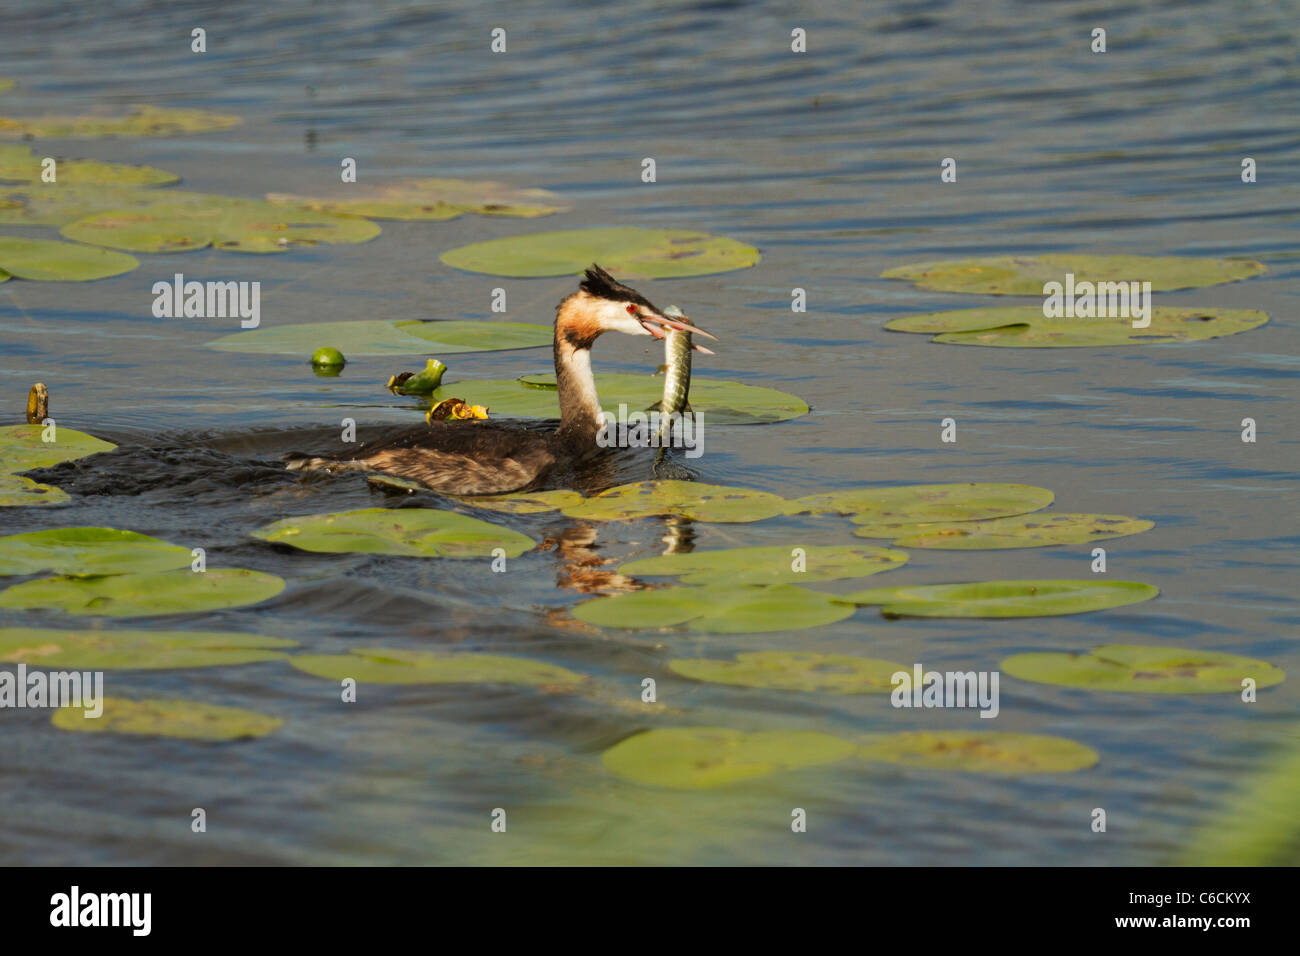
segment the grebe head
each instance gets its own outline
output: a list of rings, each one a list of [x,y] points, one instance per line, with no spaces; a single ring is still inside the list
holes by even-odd
[[[634,335],[649,335],[662,340],[669,331],[686,331],[716,340],[715,336],[699,328],[666,315],[635,290],[619,282],[596,264],[584,272],[578,291],[564,300],[557,314],[557,332],[575,348],[590,348],[596,337],[608,330]]]

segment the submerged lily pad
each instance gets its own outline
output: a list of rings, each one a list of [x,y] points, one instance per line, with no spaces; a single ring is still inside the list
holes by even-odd
[[[678,480],[642,482],[619,486],[560,510],[570,517],[597,520],[627,520],[648,517],[674,515],[704,522],[743,523],[758,521],[783,513],[786,501],[778,496],[757,490]]]
[[[1098,647],[1088,654],[1058,653],[1030,653],[1014,655],[1002,661],[1001,669],[1012,676],[1027,681],[1098,690],[1155,693],[1240,693],[1244,678],[1252,678],[1260,688],[1282,683],[1285,673],[1267,662],[1233,654],[1185,649],[1113,644]]]
[[[314,676],[336,680],[351,678],[361,683],[408,684],[513,684],[536,686],[551,685],[570,686],[586,680],[585,676],[547,663],[528,659],[467,653],[449,654],[381,648],[365,648],[338,655],[295,655],[289,659],[294,668]]]
[[[1153,307],[1148,327],[1134,328],[1130,317],[1045,318],[1039,306],[974,309],[911,316],[890,321],[884,326],[891,331],[937,333],[931,341],[946,344],[1004,347],[1082,347],[1156,344],[1212,339],[1250,330],[1268,323],[1268,314],[1261,311],[1211,308]]]
[[[0,473],[0,507],[37,506],[59,504],[71,500],[69,495],[58,487],[39,483],[19,475]]]
[[[576,505],[583,500],[582,495],[575,491],[564,489],[530,492],[519,492],[505,495],[457,497],[458,501],[473,507],[513,514],[531,514],[549,512]]]
[[[213,569],[203,572],[180,570],[160,572],[118,574],[94,577],[51,577],[17,584],[0,593],[0,608],[21,609],[56,609],[79,615],[138,616],[201,612],[260,603],[282,592],[286,583],[275,575],[244,569]]]
[[[1000,483],[953,483],[940,484],[852,488],[798,498],[787,503],[786,513],[832,513],[856,515],[855,521],[866,524],[909,523],[949,521],[969,521],[1010,516],[1036,511],[1051,504],[1055,497],[1049,489],[1029,485]]]
[[[757,424],[789,420],[808,413],[810,407],[798,397],[778,390],[731,381],[694,376],[690,384],[690,406],[700,415],[700,427],[717,424]],[[523,376],[517,380],[466,380],[442,388],[463,394],[466,399],[490,407],[495,414],[516,417],[560,418],[554,373]],[[663,392],[663,379],[657,376],[598,372],[594,377],[602,407],[614,417],[619,404],[627,404],[629,412],[658,408]]]
[[[116,163],[85,159],[55,159],[56,182],[50,184],[43,181],[43,160],[47,157],[35,155],[28,146],[15,144],[0,144],[0,181],[8,183],[36,184],[49,191],[57,191],[68,186],[126,186],[137,187],[167,185],[178,182],[180,177],[172,173],[151,167]]]
[[[508,557],[515,557],[532,549],[536,542],[521,533],[469,516],[443,510],[410,508],[396,509],[373,508],[287,518],[254,531],[253,536],[270,542],[286,544],[302,550],[318,552],[384,554],[423,557],[476,558],[491,556],[495,549],[502,548]]]
[[[883,660],[843,655],[800,652],[764,651],[738,654],[734,661],[702,659],[672,659],[668,665],[673,672],[693,680],[749,687],[804,691],[819,691],[843,694],[888,693],[893,689],[891,678],[894,673],[907,670],[906,666]]]
[[[103,701],[103,714],[97,718],[87,718],[82,707],[62,707],[52,717],[52,724],[61,730],[169,737],[197,740],[221,741],[264,736],[283,726],[284,720],[244,709],[173,699],[129,700],[105,697]]]
[[[139,265],[138,259],[123,253],[72,243],[22,237],[0,236],[0,270],[13,277],[38,281],[90,281],[130,272]]]
[[[728,584],[735,585],[814,582],[866,576],[900,567],[909,559],[905,552],[874,547],[844,546],[802,546],[803,556],[797,559],[792,556],[793,547],[780,545],[670,554],[631,561],[620,566],[619,573],[634,576],[680,575],[684,584]],[[796,559],[800,562],[803,570],[795,570]]]
[[[295,646],[298,642],[254,634],[174,631],[88,630],[65,630],[26,628],[0,629],[0,661],[35,663],[42,667],[88,670],[128,669],[168,669],[235,665],[284,659],[287,655],[271,649]]]
[[[1069,739],[1035,734],[948,731],[944,732],[909,732],[879,736],[869,740],[859,748],[858,755],[867,759],[929,769],[998,774],[1047,773],[1071,772],[1089,768],[1097,764],[1100,758],[1095,750]]]
[[[169,570],[190,565],[192,556],[190,549],[131,531],[102,527],[70,527],[0,537],[0,575],[25,575],[47,571],[62,575],[84,576],[131,572],[147,572]]]
[[[319,342],[326,340],[349,356],[372,356],[437,352],[441,354],[527,348],[552,345],[554,331],[548,326],[532,324],[477,321],[404,321],[360,320],[275,326],[231,334],[206,343],[208,347],[237,352],[298,355],[311,352]]]
[[[164,136],[225,130],[241,122],[240,117],[193,109],[165,108],[138,105],[125,116],[87,115],[10,118],[0,117],[0,136],[40,138],[90,138],[128,136]]]
[[[1033,257],[1007,256],[925,262],[897,267],[882,273],[882,277],[910,280],[920,288],[946,292],[1009,295],[1043,295],[1043,284],[1051,282],[1065,283],[1066,273],[1073,274],[1076,288],[1082,282],[1151,282],[1151,291],[1167,291],[1208,286],[1249,278],[1267,271],[1260,262],[1242,259],[1218,259],[1183,257],[1103,256],[1068,253]]]
[[[621,278],[669,278],[708,275],[754,266],[760,260],[758,249],[735,240],[690,230],[614,227],[546,232],[473,243],[444,253],[440,258],[446,265],[472,272],[509,277],[542,277],[575,275],[595,262]]]
[[[881,613],[887,616],[1002,618],[1065,615],[1125,606],[1149,600],[1159,593],[1156,587],[1141,582],[1066,580],[1010,580],[973,583],[881,588],[841,595],[836,599],[859,605],[882,605]]]
[[[68,239],[136,252],[178,252],[200,250],[209,246],[242,253],[278,253],[302,245],[363,243],[379,235],[381,228],[368,220],[276,205],[267,202],[211,196],[203,203],[188,197],[182,201],[167,193],[157,193],[158,201],[131,207],[98,212],[62,227],[60,233]]]
[[[10,474],[49,466],[113,449],[117,446],[80,431],[57,425],[53,434],[55,441],[43,442],[45,427],[38,424],[22,424],[0,427],[0,470]]]
[[[829,595],[793,585],[742,586],[711,585],[696,587],[679,587],[621,593],[581,603],[572,608],[573,616],[585,622],[611,628],[656,629],[686,625],[690,630],[714,633],[752,633],[809,628],[836,622],[852,615],[853,607]]]
[[[982,550],[1038,547],[1065,544],[1080,544],[1140,533],[1154,527],[1154,522],[1117,515],[1046,513],[1022,515],[976,521],[913,524],[871,523],[855,529],[855,535],[867,538],[891,538],[896,547],[950,550]],[[855,516],[855,524],[871,516]]]
[[[452,219],[466,213],[518,217],[539,217],[567,208],[558,195],[541,189],[521,189],[497,182],[431,178],[417,178],[377,184],[342,184],[337,198],[310,197],[282,194],[268,194],[267,199],[274,203],[294,205],[329,212],[377,219],[437,221]]]
[[[854,753],[854,745],[848,741],[826,734],[802,731],[763,731],[747,734],[733,729],[708,727],[651,729],[625,739],[604,752],[602,759],[607,769],[623,779],[646,785],[677,789],[707,789],[765,776],[773,773],[844,760]]]

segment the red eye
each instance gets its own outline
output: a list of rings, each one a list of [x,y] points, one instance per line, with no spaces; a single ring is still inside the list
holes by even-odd
[[[638,310],[636,305],[629,303],[626,307],[627,312],[631,315],[636,315]]]

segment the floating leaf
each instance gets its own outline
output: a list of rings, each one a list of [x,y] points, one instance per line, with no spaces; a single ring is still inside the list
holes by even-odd
[[[437,359],[429,358],[424,369],[414,373],[406,372],[390,377],[386,387],[395,394],[410,395],[428,395],[437,389],[447,369],[446,365]]]
[[[689,727],[648,730],[628,738],[605,751],[602,758],[606,768],[619,777],[640,784],[677,789],[707,789],[765,776],[773,773],[842,760],[852,755],[855,749],[850,742],[825,734],[801,731],[763,731],[747,734],[732,729],[708,727]]]
[[[804,691],[820,691],[843,694],[888,693],[893,689],[891,678],[894,673],[908,669],[902,665],[883,660],[843,655],[799,652],[763,651],[737,654],[734,661],[699,659],[679,659],[670,661],[668,666],[673,672],[693,680],[749,687]]]
[[[28,118],[0,118],[0,136],[39,138],[88,138],[130,136],[169,136],[229,129],[241,122],[240,117],[214,113],[196,109],[158,108],[149,106],[137,106],[128,115],[117,117],[96,115],[32,117]]]
[[[66,630],[23,628],[0,629],[0,661],[36,663],[41,667],[83,670],[135,669],[167,669],[234,665],[283,659],[288,656],[270,649],[295,646],[298,642],[253,634],[173,631],[89,630]]]
[[[526,348],[552,345],[554,331],[547,325],[477,321],[398,321],[360,320],[352,321],[275,326],[231,334],[206,343],[208,347],[235,352],[300,355],[311,351],[319,341],[327,340],[349,356],[370,356],[437,352],[441,354]]]
[[[1002,670],[1014,677],[1028,681],[1095,690],[1187,694],[1194,693],[1241,692],[1243,679],[1251,677],[1261,689],[1284,681],[1285,672],[1266,662],[1232,654],[1185,649],[1114,644],[1097,647],[1089,654],[1057,653],[1030,653],[1014,655],[1001,662]]]
[[[536,542],[523,534],[473,517],[443,510],[410,508],[394,509],[373,508],[287,518],[254,531],[253,537],[313,552],[383,554],[424,557],[475,558],[491,556],[495,548],[502,548],[510,558],[532,550]]]
[[[581,603],[572,608],[573,616],[587,623],[616,628],[654,629],[686,625],[692,630],[715,633],[752,633],[809,628],[836,622],[852,615],[853,608],[829,595],[792,585],[748,586],[735,587],[714,585],[699,587],[678,587],[622,593]]]
[[[37,225],[61,226],[101,211],[133,205],[146,205],[158,202],[160,197],[172,198],[176,194],[170,191],[162,192],[133,187],[116,187],[100,185],[39,184],[9,185],[0,184],[0,224]]]
[[[1011,580],[974,583],[882,588],[841,595],[836,599],[859,605],[882,605],[881,612],[887,616],[1001,618],[1066,615],[1130,605],[1151,599],[1159,593],[1158,588],[1145,583],[1121,581],[1045,580]]]
[[[0,473],[0,507],[37,506],[59,504],[71,500],[69,495],[55,486],[38,483],[30,479],[16,475]]]
[[[586,677],[563,668],[535,660],[468,653],[447,654],[380,648],[365,648],[338,655],[294,655],[289,662],[300,671],[336,681],[352,678],[361,683],[406,684],[514,684],[536,686],[550,685],[569,686],[581,683]]]
[[[376,219],[437,221],[452,219],[466,213],[519,217],[534,217],[548,215],[566,208],[559,196],[541,189],[518,189],[502,183],[453,179],[419,178],[371,185],[348,184],[340,188],[340,197],[331,199],[282,194],[268,194],[267,199],[278,204],[289,204],[332,213],[359,216]]]
[[[887,322],[886,329],[904,332],[937,333],[932,341],[947,344],[1004,347],[1081,347],[1156,344],[1211,339],[1254,329],[1269,321],[1266,313],[1254,310],[1202,309],[1175,307],[1152,308],[1150,324],[1144,328],[1133,328],[1131,318],[1045,318],[1039,306],[1021,307],[963,310],[905,317]]]
[[[1014,516],[977,521],[911,524],[873,523],[855,529],[855,535],[867,538],[891,538],[896,547],[950,550],[980,550],[1039,547],[1064,544],[1080,544],[1140,533],[1153,528],[1155,522],[1116,515],[1046,513]],[[857,523],[870,516],[858,516],[853,520]]]
[[[631,561],[620,566],[619,573],[636,576],[680,575],[684,584],[729,584],[736,585],[813,582],[865,576],[900,567],[909,560],[905,552],[872,547],[844,546],[802,546],[803,556],[797,560],[802,570],[796,570],[791,546],[779,545],[669,554]]]
[[[43,160],[47,157],[34,155],[28,146],[15,144],[0,144],[0,181],[9,183],[36,184],[48,191],[57,191],[68,186],[124,186],[139,187],[165,185],[179,181],[179,176],[156,168],[83,159],[57,159],[55,166],[56,180],[53,184],[43,181]]]
[[[283,720],[248,710],[175,699],[152,699],[136,701],[105,697],[103,701],[103,714],[97,718],[88,718],[81,707],[62,707],[52,717],[53,726],[63,730],[171,737],[195,740],[222,741],[265,736],[283,725]]]
[[[897,267],[882,273],[882,277],[910,280],[923,289],[947,292],[1044,296],[1044,285],[1049,282],[1065,283],[1067,274],[1073,274],[1076,290],[1080,283],[1151,282],[1151,291],[1167,291],[1208,286],[1249,278],[1267,271],[1261,263],[1243,259],[1217,259],[1182,257],[1103,256],[1069,253],[1034,257],[1008,256],[926,262]]]
[[[16,278],[40,281],[89,281],[122,274],[132,270],[140,264],[134,257],[117,252],[71,243],[11,236],[0,236],[0,269]]]
[[[62,575],[96,575],[129,572],[147,572],[169,570],[190,565],[192,556],[189,549],[131,531],[102,527],[70,527],[0,537],[0,575],[25,575],[47,571]]]
[[[277,253],[302,245],[363,243],[380,234],[380,228],[368,220],[270,204],[262,201],[209,197],[207,203],[199,203],[190,198],[176,202],[173,194],[158,193],[164,200],[128,208],[98,212],[62,227],[60,233],[68,239],[136,252],[183,252],[212,247],[244,253]]]
[[[260,603],[280,593],[286,582],[274,575],[243,569],[213,569],[204,572],[178,571],[121,574],[93,577],[52,577],[17,584],[0,593],[0,608],[21,609],[56,609],[79,615],[138,616],[201,612]]]
[[[690,405],[700,415],[699,426],[718,424],[755,424],[789,420],[808,413],[808,405],[795,395],[764,387],[694,376],[690,384]],[[487,405],[495,414],[516,417],[560,418],[554,373],[523,376],[517,380],[466,380],[447,387],[463,393],[467,400]],[[628,406],[629,412],[658,408],[663,395],[663,378],[648,375],[597,373],[594,378],[602,406],[613,415],[620,403]]]
[[[947,732],[910,732],[878,736],[865,743],[857,752],[863,758],[921,768],[997,774],[1048,773],[1071,772],[1095,766],[1100,758],[1095,750],[1069,739],[1033,734],[951,731]]]
[[[505,495],[489,496],[469,496],[456,498],[462,503],[478,508],[514,514],[530,514],[548,512],[576,505],[583,500],[582,495],[574,491],[563,489],[533,492],[519,492]]]
[[[53,442],[42,441],[46,430],[42,425],[22,424],[0,427],[0,471],[10,474],[49,466],[113,449],[117,446],[76,430],[58,425],[52,433]]]
[[[758,521],[783,513],[786,501],[778,496],[758,490],[676,480],[664,480],[621,485],[560,510],[570,517],[598,520],[626,520],[655,516],[676,515],[704,522],[743,523]]]
[[[621,278],[669,278],[706,275],[731,271],[756,265],[760,257],[757,249],[738,241],[689,230],[614,227],[546,232],[473,243],[444,253],[440,259],[447,265],[467,271],[509,277],[541,277],[575,275],[595,262]]]
[[[1036,511],[1051,504],[1055,497],[1049,489],[1029,485],[998,483],[953,483],[941,484],[852,488],[803,497],[787,503],[787,513],[834,513],[860,516],[860,523],[869,524],[968,521],[1016,515]]]

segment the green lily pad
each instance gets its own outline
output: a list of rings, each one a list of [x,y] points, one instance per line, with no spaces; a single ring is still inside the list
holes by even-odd
[[[157,202],[160,196],[172,196],[171,191],[161,192],[141,188],[94,185],[46,184],[26,184],[10,185],[0,184],[0,224],[61,226],[100,211],[133,205]]]
[[[650,729],[625,739],[604,752],[602,759],[606,768],[619,777],[639,784],[676,789],[707,789],[762,777],[774,773],[843,760],[854,753],[853,743],[827,734],[802,731],[763,731],[747,734],[733,729],[708,727]]]
[[[135,252],[184,252],[211,247],[243,253],[278,253],[303,245],[363,243],[379,235],[381,228],[368,220],[251,200],[210,197],[206,204],[188,198],[180,202],[169,193],[158,193],[160,200],[144,205],[98,212],[62,227],[60,233],[68,239]]]
[[[554,331],[548,326],[532,324],[476,321],[400,321],[360,320],[350,321],[274,326],[227,335],[206,343],[208,347],[237,352],[299,355],[312,350],[319,341],[327,340],[346,354],[354,357],[437,352],[442,354],[527,348],[552,345]]]
[[[55,191],[67,186],[121,186],[142,187],[172,184],[179,181],[179,177],[172,173],[151,167],[81,159],[56,159],[56,183],[45,183],[42,178],[44,156],[35,155],[28,146],[16,144],[0,144],[0,181],[8,183],[37,184],[48,190]]]
[[[17,584],[0,593],[0,608],[19,609],[55,609],[78,615],[139,616],[201,612],[260,603],[282,592],[286,582],[274,575],[243,569],[214,569],[203,572],[185,570],[119,574],[94,577],[51,577]]]
[[[467,271],[509,277],[542,277],[575,275],[595,262],[621,278],[671,278],[707,275],[731,271],[756,265],[761,257],[756,248],[737,241],[690,230],[614,227],[546,232],[473,243],[444,253],[440,259],[447,265]]]
[[[41,440],[46,428],[38,424],[22,424],[0,427],[0,471],[9,474],[46,467],[113,449],[117,446],[82,432],[62,426],[57,426],[53,435],[56,441],[48,442]]]
[[[1054,495],[1049,489],[1021,484],[990,483],[938,484],[852,488],[808,496],[787,502],[786,513],[830,513],[856,515],[855,521],[868,524],[970,521],[1024,514],[1044,508],[1053,503]]]
[[[843,655],[800,652],[764,651],[737,654],[734,661],[702,659],[672,659],[667,666],[674,672],[691,680],[749,687],[804,691],[818,691],[843,694],[889,693],[893,690],[892,674],[909,669],[903,665],[884,660]]]
[[[273,203],[294,205],[332,213],[359,216],[376,219],[438,221],[449,220],[466,213],[530,218],[552,214],[567,208],[558,195],[541,189],[519,189],[502,183],[453,179],[419,178],[376,184],[341,184],[337,198],[308,197],[283,194],[268,194],[267,199]]]
[[[1280,683],[1286,678],[1283,671],[1266,662],[1232,654],[1185,649],[1114,644],[1097,647],[1089,654],[1057,653],[1030,653],[1013,655],[1002,662],[1001,669],[1012,676],[1027,681],[1098,690],[1149,693],[1241,693],[1243,678],[1253,678],[1260,689]]]
[[[549,512],[576,505],[583,500],[582,494],[564,488],[546,491],[512,493],[507,495],[458,497],[457,500],[473,507],[513,514],[529,514]]]
[[[769,423],[792,419],[808,413],[810,407],[798,397],[778,390],[731,381],[693,376],[690,385],[690,403],[693,411],[700,414],[700,425]],[[444,386],[472,403],[488,406],[495,414],[516,417],[560,418],[554,373],[526,375],[517,380],[468,380]],[[644,411],[652,407],[658,409],[663,393],[663,378],[651,375],[597,373],[594,377],[602,407],[614,415],[620,403],[627,404],[629,411]]]
[[[25,575],[47,571],[62,575],[84,576],[131,572],[147,572],[169,570],[190,565],[192,556],[190,549],[131,531],[102,527],[72,527],[33,532],[0,537],[0,575]]]
[[[179,631],[67,630],[24,628],[0,629],[0,661],[36,663],[42,667],[85,670],[134,669],[168,669],[235,665],[283,659],[289,656],[270,649],[296,646],[297,642],[254,634]]]
[[[950,550],[982,550],[1039,547],[1066,544],[1081,544],[1140,533],[1154,527],[1154,522],[1117,515],[1046,513],[1013,516],[976,521],[913,524],[871,523],[855,529],[855,535],[867,538],[891,538],[896,547]],[[872,516],[861,515],[854,518],[855,524]]]
[[[880,612],[886,616],[1002,618],[1066,615],[1125,606],[1149,600],[1159,593],[1156,587],[1141,582],[1065,580],[1010,580],[972,583],[884,588],[867,590],[839,596],[838,600],[860,605],[882,605]]]
[[[138,259],[122,253],[71,243],[21,237],[0,236],[0,268],[9,275],[17,278],[40,281],[90,281],[130,272],[139,265]]]
[[[908,280],[925,289],[947,292],[1006,295],[1043,295],[1044,284],[1050,282],[1064,283],[1066,274],[1073,274],[1076,288],[1081,282],[1151,282],[1152,291],[1168,291],[1209,286],[1253,277],[1267,271],[1261,263],[1243,259],[1217,259],[1182,257],[1102,256],[1070,253],[1033,257],[1009,256],[933,261],[897,267],[882,273],[882,277]]]
[[[631,561],[620,566],[619,573],[635,576],[681,575],[684,584],[723,584],[740,585],[784,583],[795,584],[866,576],[900,567],[909,559],[905,552],[872,547],[844,546],[802,546],[804,570],[794,570],[793,547],[780,545],[670,554]]]
[[[572,609],[573,616],[588,623],[611,628],[655,629],[686,625],[690,630],[714,633],[750,633],[805,629],[835,622],[851,616],[853,608],[829,595],[792,585],[742,586],[713,585],[698,587],[678,587],[621,593],[580,603]]]
[[[596,520],[628,520],[648,517],[674,515],[704,522],[745,523],[762,520],[783,513],[787,502],[778,496],[757,490],[678,480],[664,480],[621,485],[561,509],[563,513],[571,517]]]
[[[1045,773],[1073,772],[1095,766],[1100,760],[1096,750],[1068,739],[1034,734],[953,731],[949,732],[912,732],[884,735],[871,739],[859,748],[858,755],[867,759],[929,769],[998,774]]]
[[[278,729],[285,722],[278,718],[243,709],[175,699],[130,700],[105,697],[103,701],[103,714],[97,718],[87,718],[82,707],[62,707],[52,717],[53,726],[63,730],[181,738],[193,740],[220,741],[262,737]]]
[[[1176,307],[1153,307],[1149,327],[1132,328],[1132,318],[1045,318],[1039,306],[963,310],[905,317],[885,323],[888,330],[905,332],[938,333],[931,341],[946,344],[1003,347],[1082,347],[1157,344],[1212,339],[1250,330],[1268,323],[1268,314],[1255,310],[1199,309]]]
[[[513,684],[535,686],[557,685],[566,686],[576,685],[586,680],[585,676],[557,666],[534,660],[469,653],[448,654],[380,648],[365,648],[338,655],[295,655],[289,660],[294,668],[314,676],[336,680],[351,678],[361,683],[406,684]]]
[[[38,506],[60,504],[71,500],[67,493],[55,486],[38,483],[30,479],[16,475],[0,473],[0,507]]]
[[[254,531],[253,536],[269,542],[287,544],[299,549],[313,552],[385,554],[421,557],[478,558],[491,556],[494,549],[502,548],[510,558],[532,550],[536,543],[526,535],[473,517],[443,510],[410,508],[396,509],[372,508],[287,518]]]
[[[144,136],[168,136],[224,130],[241,123],[240,117],[193,109],[159,108],[148,106],[137,106],[124,116],[90,115],[17,118],[0,117],[0,137],[57,138],[90,138]]]

